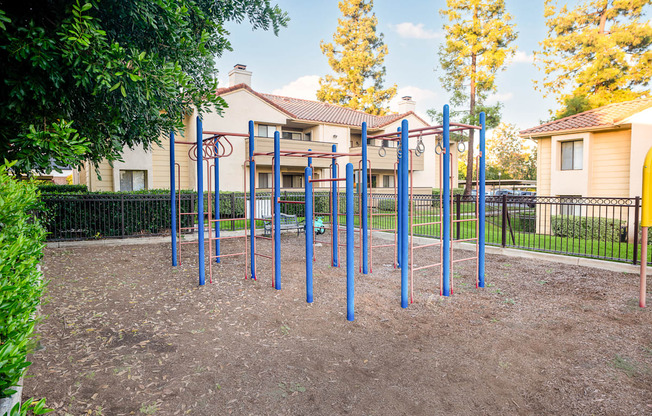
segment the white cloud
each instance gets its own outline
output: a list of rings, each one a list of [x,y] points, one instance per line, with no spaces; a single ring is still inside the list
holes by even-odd
[[[389,102],[390,111],[395,112],[399,112],[398,104],[403,96],[411,96],[412,100],[416,102],[416,112],[425,119],[428,120],[422,113],[436,105],[435,99],[437,98],[437,93],[434,91],[413,86],[407,86],[398,88],[396,96]]]
[[[505,102],[511,100],[513,97],[513,93],[509,92],[505,92],[507,93],[500,93],[490,94],[487,98],[487,104],[491,104],[499,102]]]
[[[424,28],[424,24],[422,23],[415,24],[410,22],[405,22],[394,25],[390,25],[390,28],[396,32],[399,36],[404,38],[421,39],[432,39],[442,37],[442,34],[429,29]]]
[[[517,50],[514,56],[511,60],[512,63],[533,63],[534,61],[534,55],[532,54],[528,54],[522,51],[518,50]]]
[[[316,100],[316,93],[319,88],[319,82],[320,76],[316,75],[305,75],[281,87],[272,91],[272,94],[286,96],[296,98],[312,100]]]

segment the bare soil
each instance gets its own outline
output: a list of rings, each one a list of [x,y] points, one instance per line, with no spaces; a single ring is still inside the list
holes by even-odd
[[[229,257],[215,267],[213,283],[198,288],[195,247],[186,245],[180,267],[170,267],[170,244],[62,249],[48,249],[43,262],[45,277],[49,279],[48,302],[42,309],[48,317],[38,327],[43,348],[32,354],[31,378],[26,379],[24,396],[45,397],[59,415],[306,415],[449,415],[454,414],[531,415],[554,414],[593,415],[652,415],[652,312],[637,307],[637,276],[594,269],[489,255],[486,263],[487,288],[475,289],[473,263],[458,263],[454,272],[455,295],[440,298],[436,269],[416,273],[413,304],[404,310],[400,306],[400,272],[391,265],[392,248],[376,249],[372,275],[356,274],[356,321],[346,321],[345,267],[330,268],[330,247],[318,247],[315,268],[315,303],[305,302],[304,237],[283,235],[282,291],[271,288],[271,262],[259,257],[258,280],[243,279],[243,257]],[[436,250],[424,249],[416,264],[434,263],[440,257]],[[223,253],[241,251],[242,242],[223,241]],[[270,253],[266,244],[259,243],[260,252]]]

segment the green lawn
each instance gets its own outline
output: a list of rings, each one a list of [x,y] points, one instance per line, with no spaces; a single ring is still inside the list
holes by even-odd
[[[596,258],[613,259],[621,261],[631,262],[634,248],[632,243],[620,242],[608,242],[601,240],[564,237],[524,232],[515,230],[513,236],[508,229],[506,246],[527,250],[559,253]],[[457,223],[451,226],[451,234],[453,238],[474,238],[476,234],[475,223],[471,222],[461,222],[459,226],[459,235]],[[501,226],[486,222],[485,231],[485,240],[488,245],[502,245],[502,233]],[[420,209],[418,214],[413,217],[414,224],[418,224],[439,221],[438,210],[428,210],[424,212]],[[395,217],[374,215],[372,225],[373,230],[393,228],[395,224]],[[440,226],[435,224],[414,227],[414,234],[419,236],[436,237],[440,236]],[[235,229],[243,229],[245,225],[245,220],[235,220]],[[231,222],[221,222],[221,230],[232,230]],[[469,203],[461,212],[474,212],[474,207]],[[341,214],[339,218],[340,225],[345,224],[345,215]],[[357,214],[354,218],[356,228],[360,225],[360,220]],[[263,228],[263,221],[257,221],[257,229]],[[652,249],[647,256],[649,261],[652,257]],[[324,223],[328,225],[328,217],[324,216]],[[304,217],[298,217],[298,221],[303,221]],[[526,210],[519,213],[528,213]],[[246,223],[248,228],[249,219]]]

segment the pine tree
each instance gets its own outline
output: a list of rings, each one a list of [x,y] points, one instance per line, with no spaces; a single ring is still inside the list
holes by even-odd
[[[371,12],[373,7],[373,0],[341,0],[338,5],[343,17],[338,20],[338,26],[333,38],[333,43],[320,42],[321,52],[328,57],[328,62],[336,75],[327,75],[320,79],[320,88],[317,93],[317,98],[321,101],[340,105],[378,115],[387,114],[387,109],[385,103],[393,98],[396,93],[396,85],[383,90],[384,77],[387,71],[382,63],[389,50],[383,41],[383,34],[376,35],[377,17]]]
[[[490,107],[483,104],[489,93],[496,91],[495,77],[497,72],[504,69],[505,61],[515,54],[515,47],[509,45],[517,38],[511,15],[506,12],[504,0],[447,0],[447,8],[439,11],[449,22],[443,26],[446,33],[446,43],[440,47],[439,54],[441,64],[444,74],[440,79],[445,89],[452,93],[451,104],[456,107],[468,106],[468,110],[450,112],[453,117],[463,114],[460,121],[478,125],[480,111],[488,112],[494,123],[486,123],[490,126],[498,123],[500,104]],[[467,195],[472,188],[474,157],[474,131],[470,130],[468,141],[468,153],[465,192]]]
[[[557,7],[556,2],[545,0],[545,13],[548,37],[540,43],[543,51],[535,52],[537,64],[546,73],[543,82],[534,84],[547,95],[554,94],[563,108],[557,112],[557,116],[569,111],[569,103],[577,103],[572,97],[585,97],[588,102],[588,109],[612,103],[630,100],[649,95],[648,83],[652,75],[652,28],[645,19],[645,7],[651,4],[650,0],[587,0],[571,10],[567,6]]]

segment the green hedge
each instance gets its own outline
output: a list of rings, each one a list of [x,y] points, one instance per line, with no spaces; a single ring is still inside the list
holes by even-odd
[[[14,392],[10,387],[18,385],[21,378],[30,364],[26,358],[32,347],[32,335],[37,322],[36,311],[43,293],[45,285],[37,268],[42,256],[42,250],[44,246],[45,231],[31,213],[38,208],[38,192],[35,184],[17,181],[8,175],[7,171],[10,165],[0,165],[0,398],[10,397]]]
[[[43,208],[39,214],[48,230],[48,239],[55,240],[101,238],[140,235],[152,235],[169,233],[171,229],[169,190],[151,190],[131,192],[56,193],[42,194]],[[221,218],[240,218],[244,216],[245,204],[241,194],[235,194],[235,207],[231,207],[233,203],[232,193],[221,192],[220,205]],[[196,192],[183,190],[181,194],[182,212],[196,212]],[[192,227],[196,218],[192,216],[181,216],[182,227]],[[207,194],[204,194],[205,211],[207,204]]]
[[[610,242],[618,242],[622,241],[622,233],[626,233],[623,227],[626,222],[612,219],[592,217],[551,216],[551,227],[552,231],[555,236],[575,238],[590,238]]]
[[[464,188],[453,188],[452,191],[452,195],[454,195],[458,194],[463,195],[464,193]],[[433,189],[432,193],[434,197],[435,196],[439,196],[440,194],[440,190],[438,189]]]
[[[43,193],[84,193],[88,192],[87,185],[66,185],[44,184],[38,184],[38,190]]]
[[[380,199],[377,204],[377,208],[379,211],[388,212],[394,212],[396,208],[395,206],[395,202],[394,200],[384,199]]]
[[[315,193],[313,212],[321,213],[330,212],[331,210],[329,202],[329,194],[324,192]],[[293,204],[281,203],[280,206],[281,212],[285,214],[294,215],[301,217],[305,216],[305,204]],[[294,193],[281,192],[281,200],[292,201],[298,201],[303,202],[305,201],[305,197],[303,193],[293,192]]]

